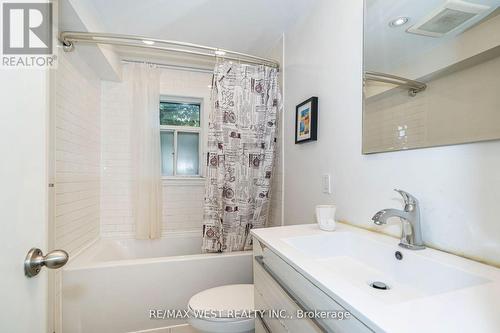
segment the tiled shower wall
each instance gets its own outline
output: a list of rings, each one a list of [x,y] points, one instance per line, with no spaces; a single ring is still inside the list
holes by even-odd
[[[101,152],[100,131],[100,81],[86,65],[79,56],[78,52],[62,53],[59,61],[58,68],[55,72],[55,207],[55,247],[64,249],[71,255],[83,248],[98,237],[99,233],[100,209],[100,156]]]
[[[100,111],[100,81],[87,66],[77,51],[70,53],[60,52],[57,70],[54,71],[54,101],[51,113],[53,117],[53,151],[55,159],[54,171],[52,170],[54,186],[52,194],[53,209],[51,237],[53,241],[52,247],[66,250],[71,257],[98,238],[99,234],[100,212],[100,156],[101,152],[100,131],[101,116]],[[55,332],[61,332],[61,296],[61,271],[57,270],[54,274],[55,278],[54,285],[55,291],[54,316]]]
[[[131,177],[130,148],[130,120],[131,112],[129,96],[131,95],[129,86],[122,82],[103,82],[102,89],[102,136],[101,233],[102,237],[130,237],[134,235],[135,226],[132,218],[130,184]],[[184,180],[163,180],[163,211],[162,232],[201,231],[203,210],[204,184],[203,179],[188,179]],[[211,74],[185,71],[163,69],[161,79],[161,94],[167,96],[203,98],[202,113],[209,111]]]

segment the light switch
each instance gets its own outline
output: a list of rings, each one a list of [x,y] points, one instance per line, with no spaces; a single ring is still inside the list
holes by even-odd
[[[326,194],[331,194],[331,178],[330,174],[323,174],[322,179],[322,192]]]

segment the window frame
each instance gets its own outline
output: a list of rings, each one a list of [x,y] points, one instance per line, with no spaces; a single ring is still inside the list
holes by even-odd
[[[203,148],[202,148],[204,129],[204,109],[203,98],[195,97],[188,97],[174,96],[160,95],[160,102],[196,104],[200,105],[200,127],[188,126],[166,125],[160,125],[160,134],[163,132],[173,132],[173,175],[162,175],[162,179],[167,180],[192,179],[199,179],[204,177],[203,164],[202,160],[203,156]],[[178,132],[185,133],[197,133],[199,141],[198,142],[198,175],[178,175],[177,172],[178,146]]]

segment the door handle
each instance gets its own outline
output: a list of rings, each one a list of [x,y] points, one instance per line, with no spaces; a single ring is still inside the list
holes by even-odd
[[[37,248],[33,248],[29,250],[24,262],[24,266],[25,276],[29,278],[36,276],[40,271],[43,266],[52,269],[57,269],[62,267],[68,262],[69,256],[67,252],[63,250],[55,250],[50,252],[44,256],[42,251]]]

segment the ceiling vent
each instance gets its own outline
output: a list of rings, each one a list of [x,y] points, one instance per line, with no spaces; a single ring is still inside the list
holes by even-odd
[[[439,7],[416,24],[406,30],[407,32],[431,37],[441,37],[461,27],[464,28],[470,24],[472,19],[477,17],[482,14],[486,14],[489,9],[492,9],[488,6],[480,5],[458,0],[451,0]]]

